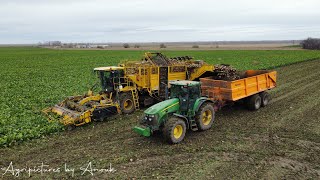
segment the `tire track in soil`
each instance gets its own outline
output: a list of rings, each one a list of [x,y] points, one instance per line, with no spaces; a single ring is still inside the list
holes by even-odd
[[[278,73],[284,77],[293,77],[298,76],[302,73],[307,72],[305,71],[309,71],[312,69],[316,69],[320,67],[320,59],[317,59],[313,60],[302,62],[295,64],[290,65],[276,68],[274,69],[278,70]],[[286,79],[281,79],[281,81],[285,81],[287,79],[285,78]]]
[[[287,92],[287,91],[290,86],[294,86],[300,83],[300,85],[305,83],[306,80],[310,78],[311,82],[316,79],[319,79],[315,76],[320,76],[320,71],[315,71],[315,69],[320,69],[320,60],[314,60],[309,63],[310,64],[303,62],[300,66],[296,65],[292,65],[291,69],[297,69],[296,73],[290,75],[290,71],[285,69],[276,69],[278,72],[278,77],[280,76],[283,78],[278,78],[277,84],[279,84],[277,88],[271,91],[277,96]],[[303,69],[308,67],[309,71],[305,69]],[[290,66],[287,66],[283,68],[287,68]],[[305,73],[308,72],[312,72],[308,74]],[[305,68],[300,68],[302,66]]]
[[[303,91],[308,90],[311,88],[315,89],[316,92],[318,88],[315,87],[319,87],[319,85],[320,79],[312,82],[311,80],[309,83],[303,83],[303,86],[297,87],[295,88],[291,87],[292,91],[285,91],[287,92],[282,95],[272,99],[272,102],[271,100],[270,105],[282,100],[289,97],[297,97],[295,96],[299,93],[303,93]],[[308,76],[308,78],[313,77],[320,77],[318,74],[315,76]],[[300,85],[302,84],[298,83],[296,84],[300,84]]]
[[[319,72],[307,75],[303,77],[298,77],[300,76],[287,78],[287,81],[289,82],[277,82],[277,88],[271,91],[277,95],[285,92],[281,91],[284,89],[287,89],[291,87],[291,86],[295,86],[299,84],[305,84],[306,81],[310,79],[313,80],[320,76],[320,70]],[[276,92],[278,93],[275,93]]]

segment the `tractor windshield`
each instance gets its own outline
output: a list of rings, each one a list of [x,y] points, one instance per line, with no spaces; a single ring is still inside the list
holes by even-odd
[[[185,88],[185,86],[177,85],[172,85],[170,89],[170,96],[171,100],[173,98],[177,98],[186,96],[188,93],[188,89],[187,85]]]

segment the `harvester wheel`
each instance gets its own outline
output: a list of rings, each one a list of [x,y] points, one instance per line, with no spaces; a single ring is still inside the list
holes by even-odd
[[[129,114],[133,112],[134,112],[135,108],[134,102],[131,93],[123,93],[121,94],[120,95],[120,105],[121,111],[125,114]]]
[[[166,122],[163,129],[163,134],[165,138],[169,143],[174,144],[181,142],[184,139],[186,131],[186,126],[185,122],[181,119],[176,117],[170,117]]]
[[[247,106],[249,110],[258,110],[261,106],[262,102],[261,101],[261,97],[257,94],[250,96],[249,98],[248,96],[247,102]]]
[[[198,126],[199,130],[203,131],[211,128],[213,124],[215,117],[215,112],[213,107],[211,103],[205,103],[203,104],[202,104],[195,116],[196,122]]]
[[[261,94],[260,92],[261,102],[261,106],[264,107],[268,104],[271,99],[271,97],[269,93],[267,92],[262,92]]]

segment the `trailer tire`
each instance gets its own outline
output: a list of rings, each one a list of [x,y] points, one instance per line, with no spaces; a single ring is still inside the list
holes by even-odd
[[[120,96],[120,106],[121,112],[123,112],[125,114],[130,114],[134,112],[135,108],[135,107],[134,103],[133,98],[130,92],[124,92],[126,93],[121,93]]]
[[[176,144],[181,142],[184,139],[186,131],[186,125],[185,121],[180,118],[172,116],[172,117],[169,118],[164,125],[163,132],[164,137],[168,143],[172,144]]]
[[[215,112],[212,103],[205,103],[201,105],[201,106],[197,112],[195,118],[198,128],[202,131],[210,129],[212,127],[215,117]]]
[[[258,110],[261,106],[262,103],[261,98],[258,94],[254,94],[256,95],[253,95],[249,97],[248,96],[247,103],[247,108],[250,110],[255,111],[253,110]]]
[[[268,104],[269,104],[269,103],[271,99],[271,95],[267,92],[262,92],[261,94],[260,92],[261,102],[261,106],[264,107]]]

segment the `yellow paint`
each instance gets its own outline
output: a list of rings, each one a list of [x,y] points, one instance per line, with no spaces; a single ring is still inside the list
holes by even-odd
[[[180,125],[176,125],[173,131],[174,131],[173,134],[175,139],[179,139],[182,135],[183,133],[183,129],[182,125],[178,124]]]
[[[53,107],[51,111],[61,116],[62,116],[64,112],[60,109]]]
[[[120,88],[120,92],[126,92],[131,91],[135,89],[135,87],[131,86],[127,86],[125,87],[121,89]]]
[[[193,72],[190,75],[190,76],[189,80],[193,80],[200,77],[202,75],[206,72],[208,71],[210,72],[214,70],[214,67],[215,66],[206,64],[204,65],[199,68],[195,68]]]
[[[212,120],[212,112],[209,110],[205,110],[207,111],[203,112],[202,117],[202,123],[205,125],[209,125]]]
[[[63,107],[63,103],[50,108],[47,108],[42,111],[48,117],[49,121],[57,120],[59,121],[66,126],[71,125],[80,126],[91,122],[92,112],[97,108],[101,108],[116,107],[119,114],[120,112],[120,107],[118,103],[110,101],[110,99],[105,99],[100,101],[100,105],[95,105],[90,109],[83,112],[74,111]],[[83,103],[94,100],[98,101],[102,98],[106,98],[106,97],[102,95],[99,95],[95,96],[90,96],[83,99],[79,102],[79,106],[81,101]],[[58,119],[56,119],[49,114],[49,113],[53,113],[62,116]],[[72,97],[77,100],[80,98],[77,96]]]
[[[123,70],[124,68],[125,67],[113,66],[110,66],[106,67],[100,67],[94,68],[94,71],[106,71],[119,70]]]
[[[101,100],[101,96],[99,95],[95,95],[97,96],[90,96],[85,98],[80,101],[79,100],[79,105],[84,105],[86,103],[90,101],[97,101]]]
[[[128,99],[124,102],[124,109],[129,110],[132,108],[133,104],[132,100]]]
[[[136,85],[138,91],[147,90],[151,96],[155,92],[159,90],[159,80],[160,76],[159,72],[159,66],[153,63],[154,62],[150,59],[153,55],[148,51],[144,56],[145,61],[141,62],[142,61],[127,61],[118,65],[124,68],[124,78],[125,82],[129,81]],[[214,70],[214,65],[211,65],[204,62],[200,65],[196,61],[192,60],[184,61],[177,64],[169,65],[168,68],[168,81],[185,80],[193,80],[198,78],[206,72],[210,71],[210,72]],[[198,65],[200,66],[198,67],[193,68],[191,72],[189,72],[187,67],[191,64]],[[175,72],[172,70],[176,67],[182,68],[182,72]],[[121,92],[126,92],[132,90],[131,88],[124,88],[119,90]],[[123,84],[123,87],[128,86],[128,84]],[[188,73],[188,78],[187,76]],[[129,85],[132,86],[134,85]]]

